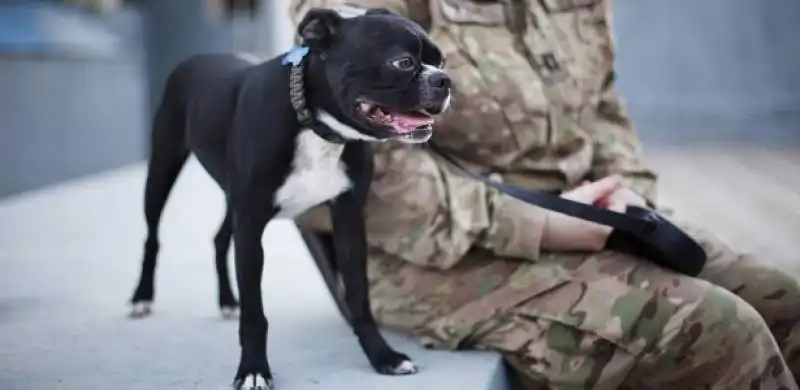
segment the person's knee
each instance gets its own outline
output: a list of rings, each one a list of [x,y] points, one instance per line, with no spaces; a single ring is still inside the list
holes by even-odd
[[[684,318],[677,318],[674,324],[680,329],[670,341],[670,348],[684,348],[688,345],[692,346],[695,356],[699,359],[713,360],[724,355],[728,355],[732,352],[740,352],[752,349],[751,341],[754,335],[769,334],[769,328],[761,316],[751,305],[732,293],[720,287],[712,286],[704,293],[703,297]]]
[[[720,287],[710,286],[699,300],[677,311],[664,327],[662,336],[642,363],[650,368],[641,378],[644,384],[651,386],[685,386],[690,387],[704,385],[714,388],[748,388],[745,384],[759,382],[784,384],[791,379],[778,347],[765,321],[751,305],[732,293]]]
[[[793,326],[800,321],[800,281],[797,276],[787,272],[778,265],[747,255],[743,255],[728,264],[708,279],[713,283],[734,292],[757,310],[770,326]]]
[[[744,277],[743,282],[738,285],[734,285],[732,289],[741,297],[752,305],[764,319],[780,348],[788,366],[796,375],[800,373],[800,284],[797,277],[783,270],[776,265],[747,258],[742,262],[753,263],[747,270],[740,268],[739,273],[748,273],[749,277]]]

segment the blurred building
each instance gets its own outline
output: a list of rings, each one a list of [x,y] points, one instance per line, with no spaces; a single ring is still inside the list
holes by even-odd
[[[269,22],[259,0],[0,0],[0,142],[0,197],[142,160],[147,154],[147,134],[150,110],[157,93],[150,97],[148,85],[152,82],[157,88],[171,66],[185,56],[194,52],[244,50],[266,54],[270,49]]]

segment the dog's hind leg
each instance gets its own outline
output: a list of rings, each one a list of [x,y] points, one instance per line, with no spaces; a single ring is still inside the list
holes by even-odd
[[[232,213],[230,207],[228,207],[223,221],[214,239],[216,262],[216,270],[218,278],[219,300],[219,304],[221,312],[224,318],[235,318],[238,314],[239,304],[234,295],[231,286],[229,277],[228,254],[232,239]]]
[[[183,119],[179,112],[162,105],[159,109],[154,119],[151,143],[151,155],[149,160],[144,197],[144,210],[147,227],[147,237],[145,243],[140,279],[131,300],[132,308],[130,316],[134,318],[144,317],[151,313],[151,307],[154,297],[154,283],[156,260],[159,249],[158,229],[161,216],[170,192],[190,153],[185,144]]]

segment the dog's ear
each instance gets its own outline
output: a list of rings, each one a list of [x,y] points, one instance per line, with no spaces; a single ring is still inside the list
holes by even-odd
[[[298,33],[304,42],[311,46],[319,47],[328,44],[333,37],[337,35],[341,23],[343,19],[335,10],[323,8],[312,8],[306,14],[298,26]]]
[[[399,16],[399,15],[386,8],[369,8],[365,13],[365,15],[386,15]]]

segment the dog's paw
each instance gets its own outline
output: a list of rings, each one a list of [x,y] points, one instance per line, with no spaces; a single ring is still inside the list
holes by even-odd
[[[238,379],[235,381],[233,386],[234,390],[272,390],[273,386],[272,378],[266,378],[258,373],[254,374],[250,374],[241,379]]]
[[[398,366],[394,367],[391,373],[393,375],[405,375],[417,373],[418,370],[416,365],[410,360],[404,360]]]
[[[152,314],[152,302],[148,301],[139,301],[131,304],[131,309],[129,313],[129,317],[136,319],[147,317]]]
[[[241,360],[233,382],[233,390],[272,390],[273,386],[273,380],[270,367],[266,359],[260,361],[248,359]]]
[[[407,355],[393,351],[388,351],[373,362],[373,365],[379,373],[387,375],[408,375],[417,373],[418,371],[417,367]]]
[[[223,318],[227,320],[236,319],[239,317],[239,308],[236,306],[221,306],[220,309],[221,314]]]

